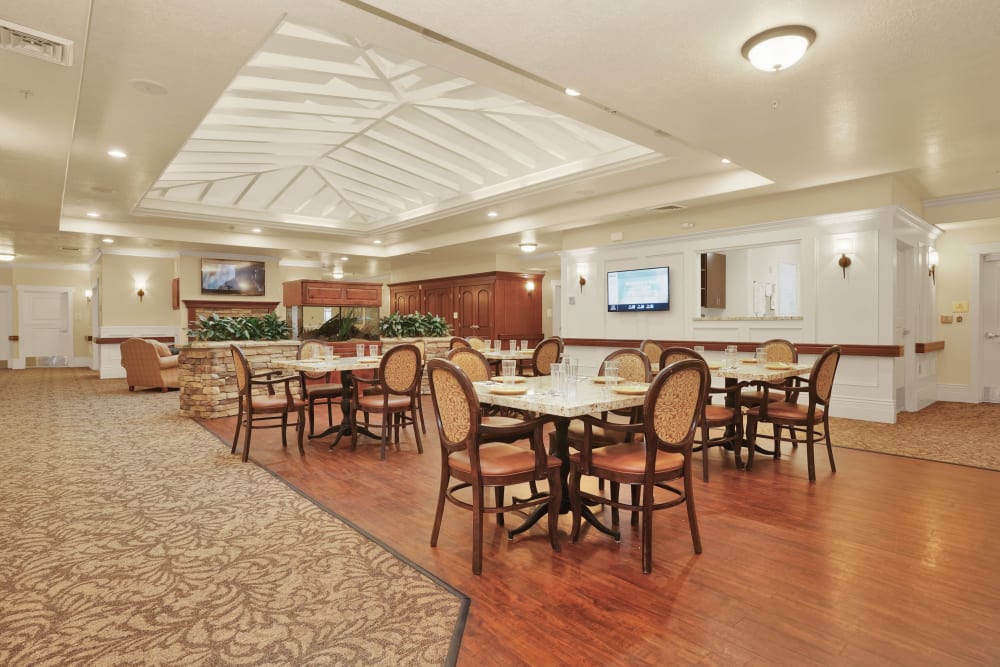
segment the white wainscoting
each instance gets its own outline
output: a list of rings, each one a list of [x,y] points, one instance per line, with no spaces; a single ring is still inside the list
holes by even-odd
[[[173,337],[176,342],[180,332],[177,327],[167,326],[143,326],[137,327],[115,326],[101,327],[99,338],[147,337]],[[125,371],[121,364],[120,344],[113,344],[97,345],[99,377],[103,379],[118,378],[125,378]],[[90,361],[88,360],[82,365],[89,365]]]

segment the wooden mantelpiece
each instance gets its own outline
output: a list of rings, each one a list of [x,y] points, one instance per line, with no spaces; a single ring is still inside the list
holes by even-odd
[[[249,314],[256,315],[263,315],[273,312],[279,302],[273,301],[227,300],[192,300],[184,299],[183,303],[187,309],[187,322],[191,323],[197,320],[199,312],[209,311],[217,313],[221,316],[225,316],[236,311],[241,315]]]

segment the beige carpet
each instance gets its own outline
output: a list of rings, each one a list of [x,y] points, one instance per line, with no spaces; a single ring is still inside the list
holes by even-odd
[[[455,662],[469,600],[322,509],[252,463],[244,464],[198,424],[177,415],[177,393],[128,393],[123,381],[99,381],[94,372],[77,369],[0,371],[0,455],[0,665],[437,665]]]
[[[937,402],[916,413],[898,413],[896,424],[885,424],[845,419],[831,418],[831,439],[835,446],[963,465],[1000,471],[1000,404],[974,404]]]

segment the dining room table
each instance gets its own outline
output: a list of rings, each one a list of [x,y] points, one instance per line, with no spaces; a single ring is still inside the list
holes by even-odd
[[[549,453],[561,461],[560,478],[563,493],[560,514],[570,512],[568,479],[569,473],[569,443],[568,432],[571,419],[584,415],[643,406],[649,384],[624,382],[611,384],[585,376],[572,379],[572,388],[555,388],[552,376],[520,377],[516,383],[489,381],[473,382],[479,402],[551,417],[555,427],[555,433]],[[540,506],[521,526],[508,532],[511,537],[530,528],[547,512],[546,506]],[[618,533],[602,524],[588,508],[584,507],[583,518],[600,531],[618,539]]]
[[[340,372],[342,389],[341,404],[342,418],[340,424],[332,424],[325,431],[308,437],[315,439],[323,438],[335,433],[336,437],[328,448],[333,449],[343,437],[352,435],[351,416],[353,408],[353,373],[360,370],[378,370],[381,360],[381,356],[356,357],[344,357],[334,355],[330,356],[300,359],[289,359],[273,360],[272,365],[278,368],[304,373]],[[373,433],[363,426],[358,425],[358,433],[378,440],[381,436]]]

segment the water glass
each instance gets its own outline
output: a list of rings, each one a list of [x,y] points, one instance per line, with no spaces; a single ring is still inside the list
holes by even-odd
[[[509,341],[510,352],[517,352],[518,346],[517,340],[512,340]]]
[[[757,347],[755,353],[755,358],[758,362],[762,362],[766,361],[766,348],[762,347]]]
[[[520,342],[520,350],[523,352],[528,350],[529,349],[528,344],[528,340],[524,339],[523,338]]]
[[[737,352],[737,346],[733,345],[726,346],[725,354],[726,366],[728,368],[735,368],[736,364]]]
[[[365,351],[365,345],[360,343],[356,345],[356,357],[364,357]]]
[[[378,348],[378,344],[371,344],[368,348],[370,357],[375,357],[379,356]]]
[[[510,384],[514,383],[516,374],[516,368],[517,364],[516,360],[505,360],[507,359],[501,361],[502,371],[502,379],[505,384]]]
[[[323,351],[323,355],[326,360],[331,360],[333,357],[333,350],[329,345],[325,345]]]
[[[555,363],[550,366],[551,388],[552,395],[562,395],[565,382],[565,377],[562,364],[560,363]]]
[[[496,340],[493,340],[493,350],[496,352],[501,352],[502,350],[502,341],[498,339],[494,339]]]
[[[704,358],[705,354],[705,348],[706,347],[698,345],[700,346],[694,346],[693,350],[694,348],[695,353]]]
[[[610,361],[605,363],[604,368],[605,384],[614,387],[619,381],[619,366],[617,361]]]

